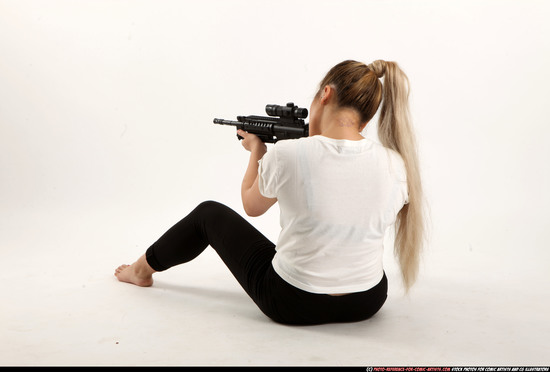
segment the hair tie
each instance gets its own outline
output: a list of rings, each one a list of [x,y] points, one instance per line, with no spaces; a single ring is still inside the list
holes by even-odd
[[[377,60],[366,66],[376,74],[377,78],[382,78],[384,75],[386,71],[386,65],[385,61],[381,60]]]

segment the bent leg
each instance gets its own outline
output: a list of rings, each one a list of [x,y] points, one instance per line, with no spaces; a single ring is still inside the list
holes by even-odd
[[[275,253],[275,245],[270,241],[241,216],[230,208],[222,204],[212,201],[206,201],[197,206],[192,212],[171,228],[152,245],[146,252],[146,258],[149,265],[156,271],[162,271],[174,266],[191,261],[201,253],[210,245],[218,254],[244,289],[257,304],[257,296],[262,292],[259,287]]]

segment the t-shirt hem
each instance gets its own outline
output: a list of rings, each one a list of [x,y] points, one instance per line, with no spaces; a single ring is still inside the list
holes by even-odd
[[[382,270],[382,275],[378,279],[360,284],[360,285],[336,287],[329,287],[315,286],[307,285],[301,282],[290,276],[282,270],[278,264],[276,258],[272,262],[273,269],[279,276],[289,284],[299,289],[310,293],[319,294],[339,294],[363,292],[373,288],[382,280],[384,274]]]

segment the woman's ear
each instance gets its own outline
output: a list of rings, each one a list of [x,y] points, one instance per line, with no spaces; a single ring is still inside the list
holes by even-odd
[[[321,92],[320,100],[321,104],[327,104],[331,99],[334,94],[334,90],[330,85],[326,85],[323,89],[322,94]]]

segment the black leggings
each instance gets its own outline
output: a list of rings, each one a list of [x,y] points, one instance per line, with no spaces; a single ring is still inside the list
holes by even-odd
[[[338,322],[352,322],[364,320],[374,315],[383,305],[387,296],[387,279],[385,275],[379,284],[367,291],[339,296],[310,293],[297,288],[280,278],[273,268],[271,262],[275,254],[275,245],[265,237],[236,212],[222,204],[211,201],[202,203],[189,214],[166,232],[146,252],[147,263],[156,271],[162,271],[176,265],[191,261],[210,245],[218,254],[247,293],[266,316],[279,323],[301,325],[308,325]]]

